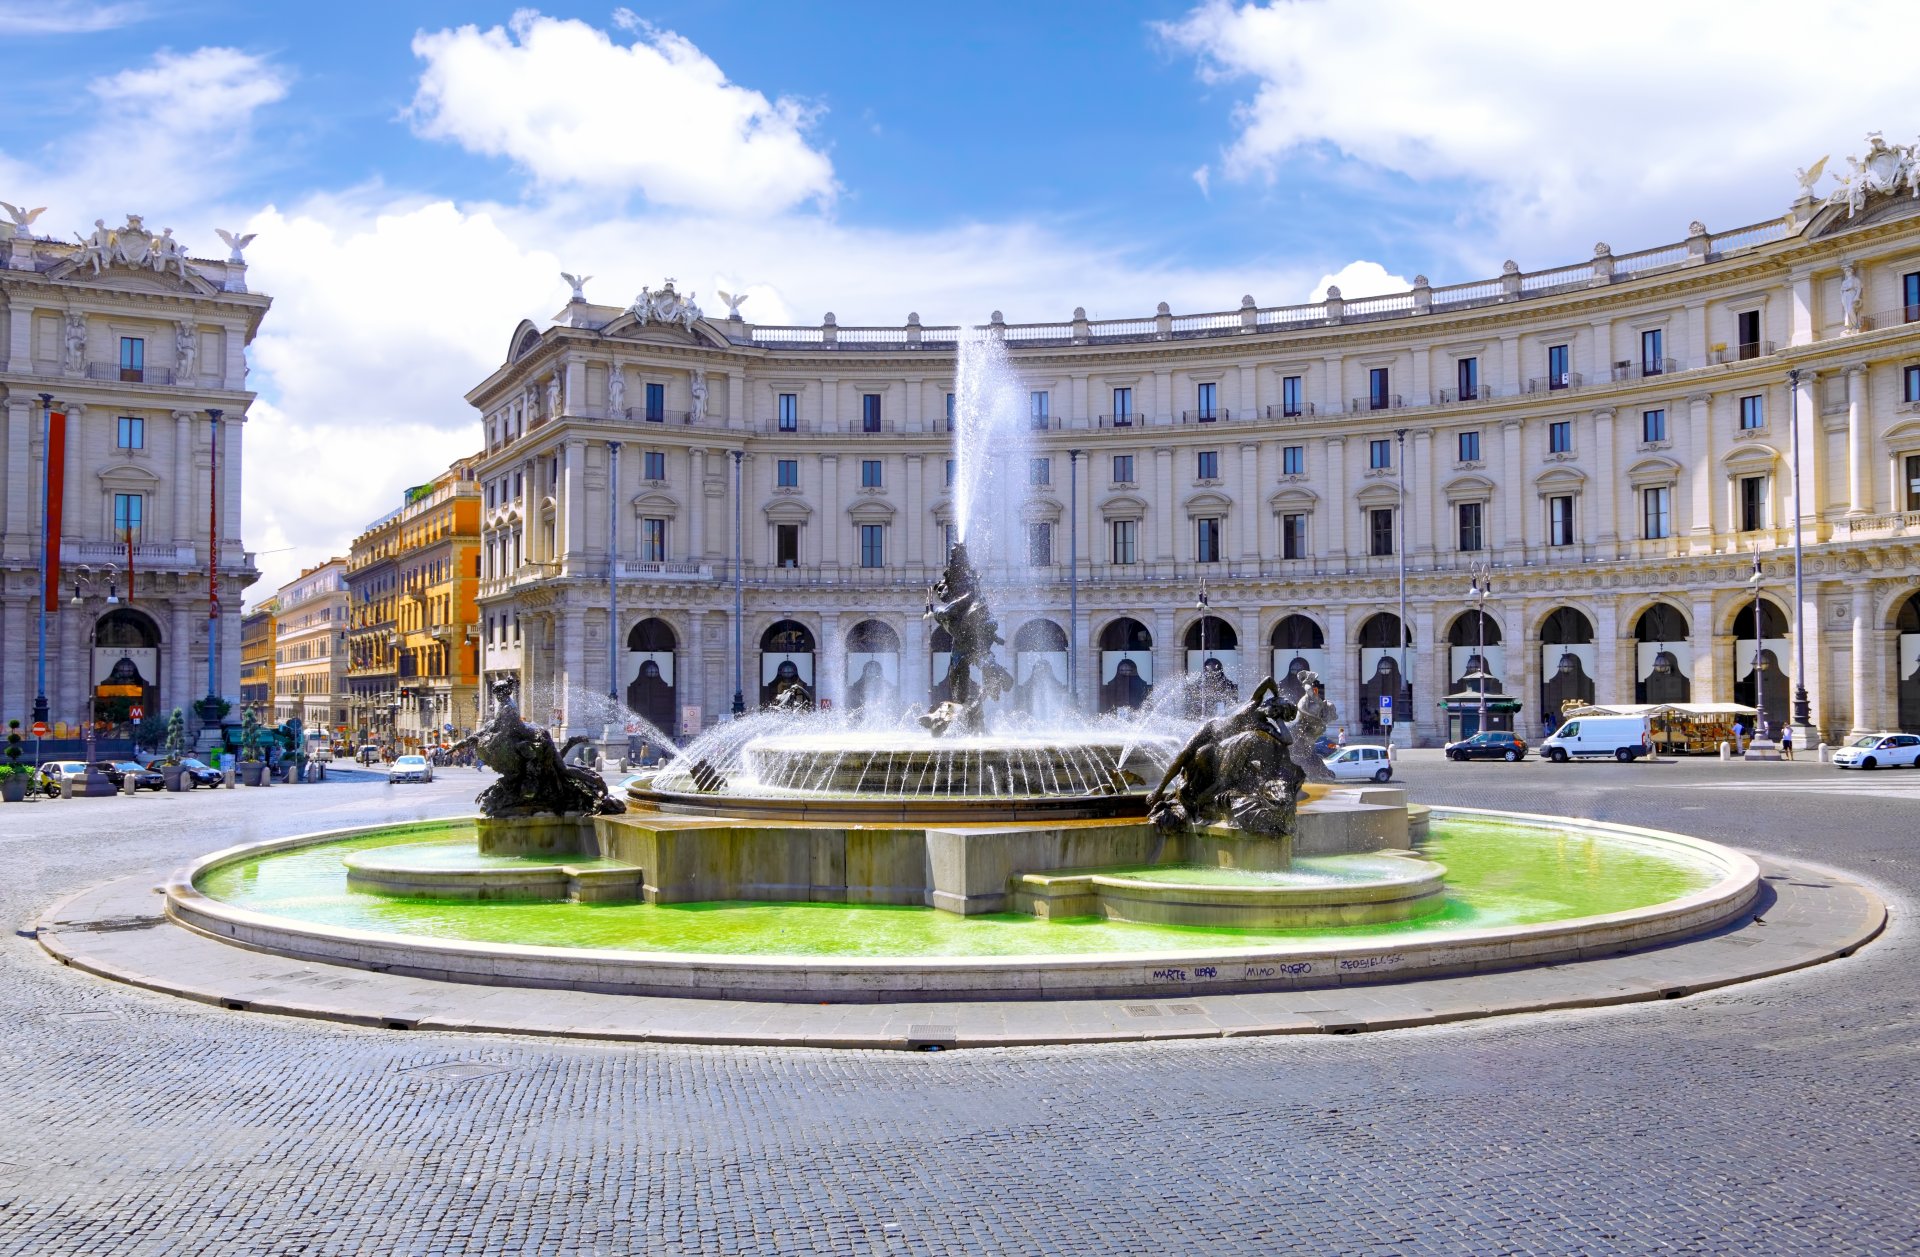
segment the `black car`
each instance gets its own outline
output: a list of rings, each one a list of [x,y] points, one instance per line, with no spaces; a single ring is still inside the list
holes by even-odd
[[[134,777],[136,789],[163,790],[164,778],[158,770],[148,768],[135,761],[95,761],[90,767],[96,772],[108,778],[116,790],[124,790],[126,777],[130,772]]]
[[[1526,742],[1513,733],[1502,731],[1485,731],[1462,740],[1445,744],[1445,752],[1449,759],[1462,762],[1472,759],[1497,759],[1511,762],[1524,759],[1528,750]]]
[[[217,787],[224,784],[224,772],[214,768],[195,758],[184,758],[179,761],[187,788],[203,785]]]

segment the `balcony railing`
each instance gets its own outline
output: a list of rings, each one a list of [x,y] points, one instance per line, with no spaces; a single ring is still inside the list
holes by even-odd
[[[1180,424],[1207,424],[1225,422],[1230,420],[1230,411],[1226,408],[1180,411],[1179,420]]]
[[[1529,394],[1578,389],[1584,386],[1584,376],[1580,373],[1570,371],[1542,377],[1529,378],[1526,390]]]
[[[1146,426],[1146,417],[1143,413],[1130,411],[1118,414],[1105,414],[1097,416],[1097,427],[1102,428],[1130,428]]]
[[[1680,369],[1676,360],[1671,358],[1651,359],[1636,364],[1630,360],[1614,363],[1610,375],[1611,381],[1622,382],[1637,379],[1671,374]]]
[[[1909,511],[1857,517],[1842,521],[1842,530],[1848,538],[1920,535],[1920,511]]]
[[[1314,417],[1317,413],[1317,406],[1310,401],[1290,404],[1269,405],[1263,409],[1265,417],[1271,419],[1301,419]]]
[[[1377,411],[1399,409],[1405,404],[1402,395],[1397,393],[1391,393],[1350,398],[1349,413],[1363,413],[1369,411]]]
[[[113,381],[154,385],[171,385],[175,382],[173,369],[161,367],[146,367],[140,368],[122,367],[117,364],[91,362],[86,365],[85,376],[90,380]]]

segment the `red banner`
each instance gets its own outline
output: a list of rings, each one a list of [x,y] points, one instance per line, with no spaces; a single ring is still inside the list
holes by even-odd
[[[44,539],[46,563],[46,584],[42,594],[47,611],[56,611],[60,604],[60,556],[64,494],[64,454],[66,417],[63,412],[52,412],[48,418],[47,447],[44,453],[46,472],[46,530]]]

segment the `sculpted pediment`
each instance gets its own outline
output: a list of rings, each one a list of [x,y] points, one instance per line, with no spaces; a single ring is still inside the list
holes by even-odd
[[[111,230],[98,218],[93,233],[78,237],[79,248],[47,272],[50,279],[80,278],[121,290],[163,293],[192,292],[199,295],[215,295],[220,289],[189,268],[187,247],[174,238],[170,227],[155,233],[145,227],[141,216],[129,214],[123,226]]]
[[[1672,483],[1678,479],[1683,469],[1679,463],[1670,458],[1654,456],[1639,460],[1628,468],[1625,474],[1629,482],[1637,486],[1664,484]]]
[[[1100,512],[1106,519],[1142,519],[1147,512],[1148,504],[1145,499],[1130,493],[1122,493],[1112,495],[1102,500],[1099,505]]]
[[[1286,513],[1297,513],[1311,510],[1318,505],[1319,497],[1314,491],[1303,486],[1282,488],[1270,496],[1267,503],[1274,514]]]
[[[677,512],[680,507],[679,500],[660,490],[651,490],[637,495],[629,503],[636,512],[650,512],[661,514]]]
[[[135,486],[155,488],[163,483],[160,477],[146,468],[132,463],[120,463],[103,467],[96,475],[105,484],[120,488]]]

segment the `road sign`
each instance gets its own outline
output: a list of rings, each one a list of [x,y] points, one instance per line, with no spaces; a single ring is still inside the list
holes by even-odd
[[[130,719],[136,721],[144,719],[144,710],[142,706],[135,705],[130,707]]]
[[[31,728],[32,735],[36,738],[45,738],[49,733],[49,728],[46,723],[36,721]]]
[[[1393,710],[1393,699],[1391,695],[1381,695],[1379,700],[1380,710],[1380,722],[1383,727],[1389,727],[1394,723]]]

